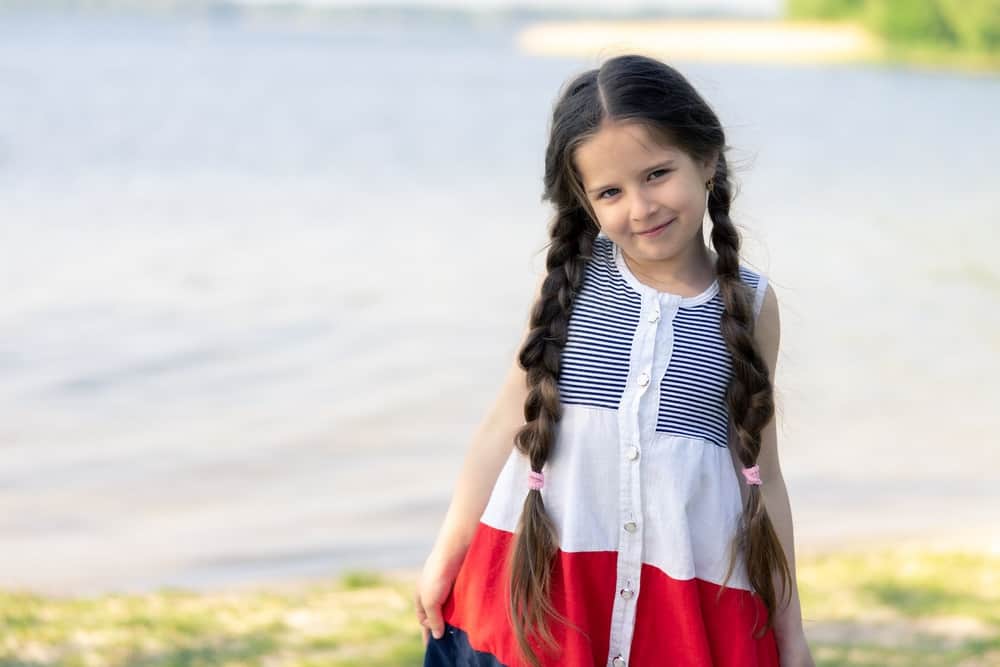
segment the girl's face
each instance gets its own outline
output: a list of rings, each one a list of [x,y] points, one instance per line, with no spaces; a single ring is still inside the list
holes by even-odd
[[[706,183],[715,172],[715,159],[704,164],[693,161],[683,150],[658,144],[642,124],[625,122],[607,123],[574,151],[574,163],[581,178],[588,203],[602,231],[620,247],[626,255],[640,263],[653,262],[689,256],[695,242],[704,247],[702,227],[707,197]]]

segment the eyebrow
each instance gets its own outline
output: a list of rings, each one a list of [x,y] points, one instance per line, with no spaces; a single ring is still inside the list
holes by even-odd
[[[673,165],[675,160],[671,158],[641,170],[642,172],[651,171],[660,168]],[[604,185],[597,187],[586,190],[588,194],[592,194],[600,192],[613,186],[611,185]]]

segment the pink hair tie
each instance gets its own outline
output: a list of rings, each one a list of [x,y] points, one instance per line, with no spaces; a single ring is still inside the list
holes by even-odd
[[[743,474],[747,481],[748,485],[762,485],[759,472],[759,466],[755,464],[754,466],[747,468],[746,467],[742,469]]]
[[[528,475],[529,479],[529,488],[534,490],[538,490],[542,488],[544,483],[544,476],[541,472],[529,471]]]

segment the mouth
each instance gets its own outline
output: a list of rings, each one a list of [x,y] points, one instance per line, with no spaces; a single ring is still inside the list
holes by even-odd
[[[676,221],[676,217],[663,224],[646,231],[636,233],[641,236],[651,236],[655,234],[664,229],[671,224]]]

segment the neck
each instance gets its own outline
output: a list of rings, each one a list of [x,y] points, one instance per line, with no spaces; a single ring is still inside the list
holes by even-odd
[[[702,240],[696,240],[681,254],[670,259],[647,261],[637,261],[622,251],[623,256],[630,270],[638,277],[658,288],[673,291],[695,290],[699,292],[711,284],[715,277],[715,262],[717,257]]]

